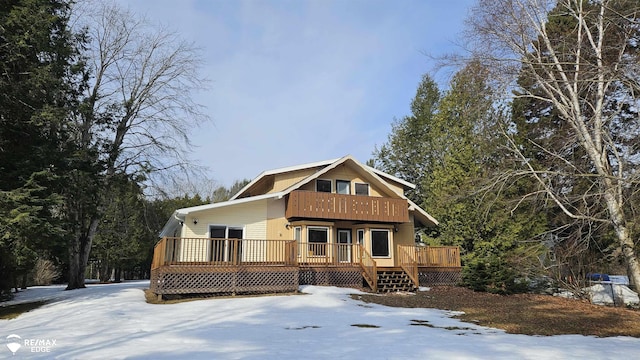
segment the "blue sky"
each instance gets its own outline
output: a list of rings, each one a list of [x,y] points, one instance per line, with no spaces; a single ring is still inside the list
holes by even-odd
[[[375,146],[385,142],[393,121],[410,113],[409,105],[422,75],[433,70],[433,64],[425,53],[436,55],[459,50],[455,44],[472,0],[308,0],[283,1],[251,0],[244,1],[218,0],[122,0],[122,4],[174,30],[203,49],[205,64],[202,75],[211,80],[210,90],[199,94],[197,100],[204,105],[212,120],[194,132],[193,141],[197,147],[192,157],[198,163],[208,168],[208,175],[222,185],[230,185],[235,179],[252,178],[264,170],[339,157],[349,154],[364,162],[370,158]],[[448,73],[437,73],[436,79],[446,85]]]

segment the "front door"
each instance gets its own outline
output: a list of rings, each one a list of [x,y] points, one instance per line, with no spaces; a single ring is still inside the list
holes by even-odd
[[[352,255],[351,246],[352,243],[351,238],[351,229],[338,229],[337,239],[338,241],[338,262],[351,262],[351,253]]]

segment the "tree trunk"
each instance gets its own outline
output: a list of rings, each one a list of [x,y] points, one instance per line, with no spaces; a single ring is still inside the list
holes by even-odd
[[[75,236],[70,245],[69,272],[69,281],[66,290],[85,288],[85,272],[89,257],[93,239],[95,236],[97,228],[99,222],[98,219],[92,219],[88,231],[85,233],[80,233]]]
[[[22,290],[26,290],[27,289],[28,273],[25,272],[22,276],[22,283],[21,288]]]
[[[627,227],[623,225],[618,225],[614,223],[614,227],[618,238],[618,242],[622,250],[623,257],[627,266],[627,274],[630,280],[631,284],[633,284],[637,290],[640,285],[640,266],[637,254],[634,248],[634,244],[629,234]]]

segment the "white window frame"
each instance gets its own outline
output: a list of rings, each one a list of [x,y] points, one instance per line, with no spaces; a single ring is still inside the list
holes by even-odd
[[[298,245],[297,245],[299,250],[298,251],[298,257],[302,257],[302,253],[300,250],[301,247],[300,244],[302,241],[302,226],[294,226],[293,229],[293,237],[295,241],[296,241]]]
[[[225,240],[223,246],[224,246],[223,253],[223,261],[229,261],[229,253],[230,249],[229,240],[229,229],[240,230],[242,231],[242,238],[238,239],[240,242],[240,246],[242,246],[242,241],[245,237],[246,233],[246,226],[242,225],[237,225],[215,224],[209,224],[207,233],[209,238],[213,238],[211,236],[211,228],[213,227],[220,228],[225,227],[225,233],[224,238]],[[207,252],[211,253],[212,249],[210,247],[211,244],[208,244]],[[241,252],[241,258],[243,255]]]
[[[364,228],[361,228],[356,230],[356,243],[364,246],[365,240],[365,233],[366,233]]]
[[[370,244],[371,254],[372,258],[391,258],[392,249],[391,244],[391,230],[389,229],[371,229],[370,232]],[[374,238],[373,233],[376,232],[386,232],[387,234],[387,244],[388,254],[386,255],[374,255]]]
[[[351,195],[351,182],[348,180],[336,179],[335,182],[335,190],[337,194]],[[345,183],[349,186],[347,188],[347,193],[340,193],[339,190],[338,183]]]
[[[324,248],[325,253],[320,255],[316,255],[314,250],[314,255],[309,255],[313,257],[318,256],[326,256],[326,252],[328,251],[328,245],[331,241],[331,232],[329,227],[319,226],[308,226],[306,227],[307,245],[307,251],[311,251],[312,250],[308,250],[311,248],[312,244],[326,244]],[[310,240],[309,231],[311,230],[324,230],[326,233],[326,242],[314,242],[312,243]]]

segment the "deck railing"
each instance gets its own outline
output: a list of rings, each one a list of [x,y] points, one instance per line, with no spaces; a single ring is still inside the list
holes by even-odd
[[[296,266],[298,260],[296,242],[289,240],[264,240],[242,239],[196,238],[177,238],[165,237],[156,244],[152,264],[152,270],[165,265],[198,265],[221,266],[252,265],[279,265]]]
[[[360,265],[363,272],[363,276],[365,280],[373,291],[377,293],[377,266],[375,261],[362,245],[359,245],[359,253]]]
[[[412,250],[416,247],[406,246],[398,246],[398,262],[400,266],[409,277],[415,286],[419,287],[418,269],[418,265],[416,259],[416,251]]]
[[[456,246],[421,246],[399,245],[398,250],[399,254],[403,251],[406,252],[408,259],[413,259],[416,263],[418,267],[445,267],[452,268],[461,266],[460,257],[460,249]]]
[[[416,258],[418,266],[429,267],[461,267],[460,252],[460,248],[456,246],[428,246],[424,247],[415,247],[416,251]]]
[[[286,218],[308,218],[342,220],[361,221],[372,221],[402,223],[409,221],[407,200],[403,199],[329,193],[297,190],[292,192],[288,195],[285,214]]]
[[[353,264],[359,264],[360,262],[361,245],[357,244],[316,243],[299,242],[298,245],[298,261],[300,264],[311,265],[330,265]]]

